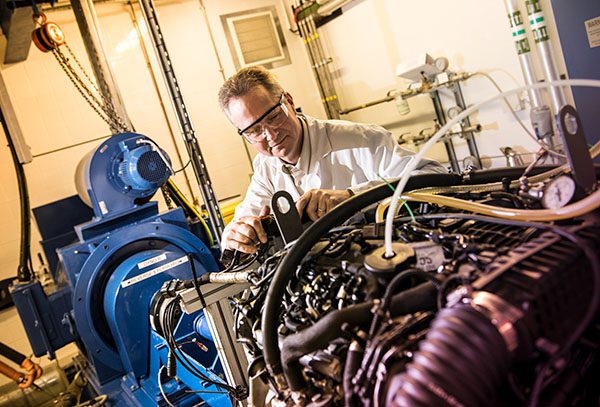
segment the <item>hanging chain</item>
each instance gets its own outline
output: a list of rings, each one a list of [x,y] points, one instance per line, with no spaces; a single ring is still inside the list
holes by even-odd
[[[114,104],[107,98],[105,96],[95,84],[93,80],[89,76],[71,49],[66,42],[64,44],[73,60],[76,64],[79,69],[80,70],[96,92],[102,98],[103,104],[106,108],[111,114],[112,119],[119,125],[119,128],[125,131],[131,131],[114,108]]]
[[[164,200],[168,209],[171,210],[173,207],[171,195],[171,191],[168,189],[166,185],[163,185],[161,188],[161,192],[162,192]]]
[[[63,32],[57,24],[53,22],[47,22],[45,14],[38,11],[34,8],[33,20],[38,28],[34,29],[32,36],[34,44],[43,52],[51,51],[61,67],[77,90],[90,106],[100,117],[104,121],[108,124],[112,131],[123,132],[132,131],[116,110],[112,102],[98,87],[86,72],[76,56],[66,42]],[[64,45],[68,52],[68,58],[60,49],[60,45]],[[82,77],[70,62],[73,61],[87,82],[82,79]]]
[[[59,47],[55,48],[52,51],[59,64],[70,80],[82,96],[97,114],[112,128],[116,129],[121,132],[125,132],[129,131],[128,127],[115,110],[112,103],[102,94],[91,79],[87,74],[78,60],[70,48],[66,46],[70,56],[89,83],[89,87],[77,72],[71,63],[69,58],[63,54]],[[101,101],[97,95],[100,95]]]

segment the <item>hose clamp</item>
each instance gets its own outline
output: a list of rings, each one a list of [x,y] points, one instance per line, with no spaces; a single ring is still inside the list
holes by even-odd
[[[487,316],[503,338],[509,352],[513,353],[517,348],[519,344],[519,335],[514,325],[525,316],[523,312],[495,294],[483,291],[478,291],[473,294],[471,301],[471,305]]]

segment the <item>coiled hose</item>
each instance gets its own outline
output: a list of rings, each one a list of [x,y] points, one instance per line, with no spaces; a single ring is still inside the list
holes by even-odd
[[[510,356],[502,337],[496,328],[488,318],[469,305],[460,305],[456,307],[441,310],[433,322],[425,339],[421,342],[412,362],[408,364],[405,371],[392,380],[396,385],[391,385],[387,397],[387,405],[402,406],[488,406],[495,400],[497,391],[503,380],[507,376],[510,364]]]

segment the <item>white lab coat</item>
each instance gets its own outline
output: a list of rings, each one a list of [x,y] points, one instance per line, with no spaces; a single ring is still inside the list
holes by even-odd
[[[274,193],[280,190],[289,192],[295,202],[304,192],[314,189],[349,189],[357,193],[382,183],[380,176],[386,179],[393,179],[399,177],[413,153],[400,147],[389,131],[379,126],[336,120],[321,120],[298,114],[303,127],[304,138],[300,158],[296,165],[286,164],[278,158],[258,154],[253,161],[254,174],[244,199],[236,208],[234,219],[251,215],[257,216],[265,205],[271,206],[270,200]],[[432,172],[447,173],[446,169],[435,161],[422,160],[414,173]]]

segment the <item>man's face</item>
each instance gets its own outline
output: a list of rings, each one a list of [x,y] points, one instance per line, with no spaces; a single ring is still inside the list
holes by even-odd
[[[265,125],[260,140],[251,144],[263,155],[278,157],[291,164],[296,164],[300,156],[302,145],[302,126],[295,113],[293,101],[287,93],[283,100],[289,116],[277,127]],[[263,86],[257,86],[249,91],[246,95],[231,99],[227,108],[227,113],[230,120],[237,129],[245,129],[268,111],[279,103],[281,99],[272,95]]]

